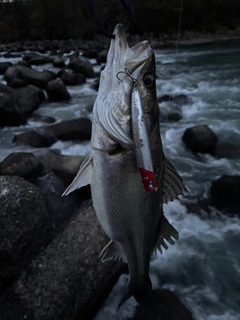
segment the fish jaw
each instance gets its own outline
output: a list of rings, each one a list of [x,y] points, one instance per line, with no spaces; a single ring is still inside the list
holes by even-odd
[[[125,74],[125,70],[128,70],[135,78],[137,77],[148,58],[153,55],[153,51],[148,42],[149,41],[143,41],[131,48],[128,45],[126,33],[123,25],[119,24],[115,27],[114,34],[115,38],[111,40],[105,68],[101,73],[99,91],[93,110],[93,118],[96,118],[109,135],[114,139],[127,148],[132,148],[133,144],[131,128],[131,95],[133,83],[130,77]]]

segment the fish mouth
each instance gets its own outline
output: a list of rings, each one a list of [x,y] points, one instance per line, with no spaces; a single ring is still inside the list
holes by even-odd
[[[119,71],[123,70],[126,68],[132,73],[136,71],[139,67],[144,64],[149,57],[153,55],[153,50],[150,45],[148,41],[143,41],[137,44],[130,48],[129,47],[127,39],[127,35],[124,27],[122,24],[118,24],[115,28],[113,33],[114,35],[114,39],[112,39],[109,51],[110,60],[114,65],[119,66]]]

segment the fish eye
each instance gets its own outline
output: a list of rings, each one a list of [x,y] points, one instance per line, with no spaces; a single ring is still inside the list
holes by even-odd
[[[151,74],[146,74],[144,77],[143,81],[146,88],[151,89],[154,85],[154,76]]]

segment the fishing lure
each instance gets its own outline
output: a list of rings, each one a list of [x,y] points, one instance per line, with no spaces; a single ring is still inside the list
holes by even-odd
[[[123,73],[130,77],[133,83],[132,91],[131,96],[131,113],[132,127],[133,139],[135,146],[137,162],[139,170],[145,190],[148,193],[159,190],[158,189],[153,169],[152,158],[150,149],[148,136],[145,118],[140,97],[138,89],[138,83],[137,79],[133,78],[129,70],[125,68],[125,71],[121,71],[116,74],[117,78],[122,81],[118,76],[121,73]]]

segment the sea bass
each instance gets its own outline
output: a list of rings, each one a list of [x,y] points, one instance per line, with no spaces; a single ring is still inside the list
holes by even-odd
[[[173,239],[179,239],[178,231],[168,222],[163,213],[163,204],[176,198],[183,193],[186,189],[179,175],[163,153],[159,127],[159,110],[156,92],[155,55],[147,40],[129,48],[124,27],[119,23],[115,28],[114,37],[111,41],[105,68],[101,73],[99,91],[93,108],[92,123],[91,154],[85,158],[76,177],[63,194],[66,195],[78,188],[90,184],[91,188],[93,204],[99,221],[103,229],[111,240],[102,251],[100,255],[102,261],[114,259],[122,260],[128,264],[129,272],[129,281],[127,291],[123,298],[122,303],[133,295],[141,307],[154,318],[154,312],[151,281],[149,275],[149,266],[152,253],[157,250],[162,251],[162,247],[167,249],[166,241],[174,245]],[[141,160],[145,159],[152,170],[152,181],[148,180],[147,187],[144,179],[151,179],[143,173],[148,171],[141,167]],[[143,121],[147,135],[144,142],[140,137],[136,119]],[[133,105],[142,107],[142,114],[139,119],[138,114],[133,115]],[[148,144],[147,150],[141,149],[144,144]]]

